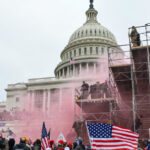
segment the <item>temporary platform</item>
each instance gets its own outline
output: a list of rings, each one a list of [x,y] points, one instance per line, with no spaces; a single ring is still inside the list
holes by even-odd
[[[150,120],[150,24],[145,24],[147,25],[136,27],[135,27],[137,31],[138,31],[141,38],[141,45],[134,47],[130,36],[132,28],[129,28],[129,45],[125,45],[130,49],[126,51],[128,57],[128,64],[124,63],[126,62],[125,60],[127,57],[125,57],[119,61],[123,63],[121,65],[117,63],[118,59],[116,59],[112,56],[115,54],[111,52],[111,46],[108,52],[109,71],[110,77],[110,81],[112,85],[116,88],[116,93],[120,96],[119,99],[120,104],[119,104],[121,109],[120,110],[121,112],[124,107],[121,107],[122,103],[128,106],[127,108],[127,112],[131,111],[131,115],[130,118],[134,119],[131,121],[129,126],[136,132],[140,133],[140,138],[148,138],[149,136]],[[124,44],[122,47],[125,46]]]

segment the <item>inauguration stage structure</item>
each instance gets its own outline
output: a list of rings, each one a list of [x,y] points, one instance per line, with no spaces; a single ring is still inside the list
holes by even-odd
[[[110,46],[108,49],[108,57],[109,77],[109,81],[108,85],[109,85],[110,96],[96,99],[89,98],[87,99],[75,99],[74,118],[74,127],[77,131],[76,132],[84,134],[84,132],[80,132],[85,128],[83,124],[87,122],[97,122],[104,123],[113,124],[127,128],[128,128],[135,132],[139,133],[140,139],[149,138],[150,136],[149,130],[150,126],[150,24],[146,24],[143,26],[139,26],[135,27],[138,32],[140,39],[140,45],[135,46],[132,39],[131,34],[133,27],[129,28],[129,44],[123,45],[118,45],[117,48],[120,48],[120,52],[116,51],[114,46]],[[80,135],[83,137],[85,135]]]

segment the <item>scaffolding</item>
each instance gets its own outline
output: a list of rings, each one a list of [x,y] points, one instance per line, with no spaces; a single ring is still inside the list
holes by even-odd
[[[90,143],[87,132],[86,125],[88,123],[99,123],[97,122],[103,123],[112,124],[113,120],[113,113],[115,112],[117,105],[116,106],[116,101],[114,97],[104,98],[100,98],[94,99],[90,98],[86,99],[77,99],[76,95],[75,98],[74,115],[74,123],[73,128],[74,128],[76,132],[78,137],[82,137],[84,141],[85,144],[89,144]]]
[[[118,101],[118,104],[121,109],[119,110],[120,112],[124,111],[124,107],[121,108],[122,104],[123,105],[128,107],[125,107],[125,114],[129,114],[132,119],[128,126],[126,124],[126,127],[130,128],[134,131],[140,134],[140,138],[148,138],[149,136],[150,120],[150,88],[149,90],[150,82],[150,54],[149,56],[150,50],[150,24],[145,24],[147,25],[134,27],[138,33],[139,38],[140,36],[140,42],[135,40],[131,35],[133,28],[133,27],[129,28],[129,44],[117,46],[124,50],[119,52],[117,51],[113,51],[114,47],[109,47],[108,51],[108,55],[109,73],[110,83],[114,87]],[[139,119],[141,121],[142,125],[140,125]],[[136,44],[137,42],[137,46],[135,46]],[[118,57],[115,56],[117,55]]]
[[[129,44],[113,46],[110,46],[108,49],[109,84],[109,88],[111,92],[111,96],[109,98],[105,97],[103,98],[93,99],[90,97],[86,99],[78,99],[78,93],[76,89],[75,96],[74,118],[74,122],[95,122],[115,124],[116,125],[131,129],[131,130],[140,134],[140,138],[149,138],[150,118],[150,58],[150,23],[143,26],[139,26],[135,27],[138,32],[140,39],[140,44],[135,45],[131,36],[132,29],[133,27],[129,28]],[[82,128],[80,131],[82,132]]]

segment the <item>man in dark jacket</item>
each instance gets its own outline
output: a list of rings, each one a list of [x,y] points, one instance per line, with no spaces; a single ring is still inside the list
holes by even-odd
[[[83,83],[81,87],[81,93],[82,91],[81,98],[82,99],[87,99],[89,94],[88,92],[89,88],[89,86],[84,80]]]
[[[134,25],[132,28],[131,35],[130,33],[131,40],[133,47],[140,46],[141,45],[140,36],[140,35],[137,31]]]
[[[77,140],[77,145],[74,150],[85,150],[85,147],[82,143],[82,138],[79,137]]]
[[[34,150],[41,150],[41,141],[38,139],[37,139],[34,144],[33,149]]]
[[[96,98],[101,98],[101,87],[100,82],[96,82]]]
[[[8,143],[9,147],[9,150],[13,150],[15,144],[15,140],[12,138],[13,139],[9,139]]]
[[[21,138],[20,141],[20,143],[16,145],[13,149],[14,150],[30,150],[26,145],[26,139],[25,138]]]
[[[1,133],[0,135],[0,150],[9,150],[8,142],[2,135]]]

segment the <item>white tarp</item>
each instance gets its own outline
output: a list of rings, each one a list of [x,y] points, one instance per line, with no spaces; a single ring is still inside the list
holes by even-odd
[[[61,133],[60,133],[56,141],[57,144],[59,140],[64,140],[62,141],[66,142],[66,140],[63,134]]]

